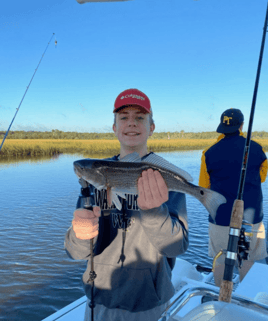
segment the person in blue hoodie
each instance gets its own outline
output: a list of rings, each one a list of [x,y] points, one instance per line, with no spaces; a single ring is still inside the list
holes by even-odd
[[[171,281],[171,274],[176,261],[176,257],[186,251],[189,243],[186,204],[185,194],[174,192],[169,192],[162,176],[158,171],[149,169],[144,171],[138,181],[138,195],[126,195],[126,199],[121,199],[122,209],[118,210],[114,205],[110,205],[106,190],[97,191],[91,184],[89,187],[95,196],[95,205],[92,212],[83,208],[83,196],[79,197],[72,224],[67,232],[65,240],[65,247],[71,258],[78,260],[89,260],[88,265],[83,277],[83,283],[86,295],[90,301],[91,295],[91,285],[88,281],[90,269],[90,240],[94,238],[94,266],[97,276],[95,280],[94,297],[96,304],[94,312],[96,321],[156,321],[165,309],[169,300],[174,294],[174,288]],[[136,151],[144,162],[148,156],[156,155],[148,152],[147,141],[155,129],[150,101],[144,93],[136,89],[128,89],[119,94],[115,101],[113,130],[120,143],[120,154],[109,159],[117,161]],[[90,320],[90,310],[88,304],[85,313],[85,321]]]
[[[233,204],[237,196],[245,145],[245,139],[242,132],[244,121],[244,116],[240,110],[231,108],[222,113],[217,132],[222,134],[218,138],[215,144],[203,151],[202,155],[199,182],[200,186],[208,188],[220,193],[226,198],[227,202],[219,207],[217,211],[215,221],[209,215],[209,256],[214,257],[218,254],[220,250],[226,250],[228,245],[229,227]],[[264,259],[267,255],[265,240],[265,229],[263,223],[263,199],[261,185],[265,180],[267,175],[267,159],[261,145],[251,140],[246,176],[243,198],[244,204],[244,216],[252,221],[248,222],[253,224],[253,230],[259,231],[252,238],[250,245],[249,260],[244,261],[240,269],[239,267],[240,280],[242,280],[255,261]],[[217,261],[214,272],[215,284],[220,287],[223,276],[225,255],[222,255]]]

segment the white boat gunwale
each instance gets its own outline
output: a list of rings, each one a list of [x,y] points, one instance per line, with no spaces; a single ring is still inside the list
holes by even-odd
[[[202,302],[203,297],[209,297],[213,303],[213,299],[218,299],[219,292],[219,288],[212,283],[213,273],[206,274],[198,272],[192,264],[182,259],[178,258],[172,273],[172,279],[176,292],[169,302],[171,302],[167,308],[163,313],[158,321],[167,321],[182,320],[194,309],[199,306],[205,306]],[[231,304],[242,306],[252,312],[255,308],[256,313],[260,313],[268,321],[268,283],[263,281],[263,277],[268,274],[268,265],[259,263],[255,263],[252,268],[241,283],[240,282],[232,296]],[[88,298],[84,296],[46,318],[42,321],[74,321],[72,320],[82,321],[84,317],[84,313]],[[265,292],[266,295],[264,303],[256,301],[254,298],[259,292]],[[234,283],[238,282],[239,278],[238,276],[234,278]]]

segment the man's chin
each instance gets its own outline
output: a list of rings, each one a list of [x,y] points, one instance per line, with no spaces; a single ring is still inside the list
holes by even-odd
[[[127,144],[131,144],[132,146],[132,144],[137,145],[138,143],[138,145],[143,143],[140,139],[140,137],[136,136],[129,136],[124,138],[124,142]]]
[[[122,144],[127,148],[135,149],[136,148],[141,148],[139,147],[143,145],[143,143],[142,142],[126,141],[120,143]]]

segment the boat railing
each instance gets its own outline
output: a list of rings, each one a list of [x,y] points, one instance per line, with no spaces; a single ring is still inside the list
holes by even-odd
[[[219,289],[210,289],[203,287],[196,287],[192,288],[188,288],[181,293],[173,295],[173,301],[170,303],[162,314],[158,321],[168,321],[168,319],[179,312],[187,303],[190,299],[196,296],[204,296],[209,297],[213,300],[218,300],[219,293]],[[233,294],[232,296],[231,303],[234,303],[243,306],[247,308],[256,309],[262,312],[268,313],[268,305],[257,302],[244,297],[239,295]]]

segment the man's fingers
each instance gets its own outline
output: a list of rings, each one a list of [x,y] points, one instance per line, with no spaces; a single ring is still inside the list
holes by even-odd
[[[90,228],[90,229],[95,226],[98,226],[98,218],[95,217],[90,219],[87,219],[75,216],[72,222],[73,222],[73,226],[75,224],[77,226],[83,227]]]
[[[139,197],[143,198],[144,196],[144,194],[143,181],[141,176],[138,180],[138,189]]]
[[[161,174],[157,171],[153,171],[152,169],[148,169],[147,172],[148,184],[150,192],[151,198],[151,200],[154,200],[156,204],[160,203],[162,204],[163,203],[162,198],[165,199],[166,199],[167,186]]]
[[[146,202],[145,197],[143,185],[143,180],[141,176],[138,180],[138,197],[137,202],[138,200],[138,205],[141,209],[145,209]]]
[[[102,216],[101,215],[101,212],[100,207],[96,206],[94,206],[93,209],[93,211],[91,210],[80,208],[76,210],[75,209],[74,216],[77,217],[78,217],[82,219],[89,219]]]
[[[153,199],[158,200],[161,198],[161,193],[160,193],[158,184],[157,179],[156,173],[158,173],[161,177],[161,175],[158,171],[154,171],[151,169],[149,169],[148,172],[149,184],[152,196]]]
[[[149,180],[150,171],[153,171],[150,169],[146,171],[143,171],[142,174],[142,181],[144,193],[144,197],[146,201],[150,201],[153,197],[151,192],[151,188]]]
[[[163,199],[166,199],[167,202],[168,198],[168,189],[165,181],[162,176],[158,171],[154,171],[154,173],[158,188],[158,190],[160,194]]]
[[[88,219],[94,218],[95,216],[93,211],[81,208],[80,208],[76,210],[75,209],[74,216],[75,218]]]
[[[138,204],[141,209],[148,209],[160,206],[161,205],[168,200],[168,189],[166,184],[161,174],[157,171],[151,169],[142,172],[142,176],[138,179],[138,192],[139,190]]]
[[[101,210],[99,206],[94,206],[93,208],[93,212],[96,217],[100,217],[101,215]]]
[[[74,218],[72,222],[73,229],[77,238],[85,240],[87,239],[91,239],[98,235],[99,223],[100,209],[99,207],[95,207],[94,206],[93,211],[84,209],[77,209],[74,213]]]

